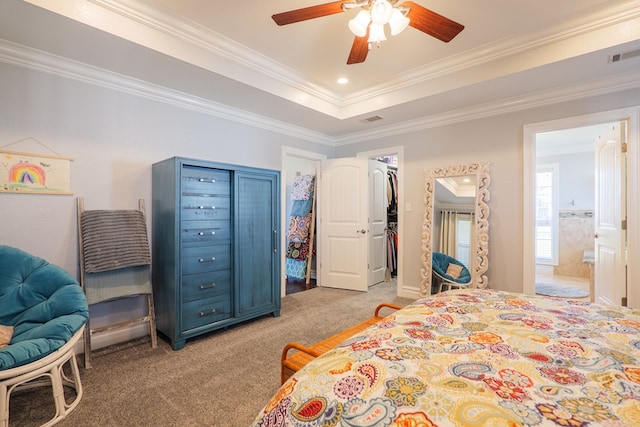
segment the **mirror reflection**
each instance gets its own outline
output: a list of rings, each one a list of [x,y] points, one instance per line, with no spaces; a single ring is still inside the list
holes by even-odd
[[[468,164],[426,171],[425,178],[425,213],[423,227],[423,282],[421,288],[422,294],[435,293],[455,287],[486,287],[486,279],[488,244],[488,187],[489,181],[488,164]]]
[[[432,246],[436,252],[443,253],[457,259],[467,268],[471,269],[470,263],[473,259],[471,251],[474,232],[476,177],[472,175],[454,177],[436,178],[434,189],[434,223],[432,239]]]

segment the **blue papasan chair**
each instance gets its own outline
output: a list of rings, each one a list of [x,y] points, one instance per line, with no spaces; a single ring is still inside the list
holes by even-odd
[[[56,424],[78,405],[83,393],[74,348],[75,344],[82,336],[84,326],[88,318],[88,305],[83,291],[78,282],[64,270],[24,251],[8,246],[0,245],[0,336],[6,343],[0,342],[0,427],[9,426],[9,402],[12,392],[39,386],[51,386],[56,412],[52,419],[42,426],[49,426]],[[71,387],[75,392],[75,397],[69,404],[65,395],[64,386]],[[69,367],[70,374],[64,372],[65,364]]]
[[[471,275],[467,267],[457,259],[446,254],[438,252],[434,252],[432,255],[432,268],[433,274],[439,284],[438,293],[442,292],[445,286],[449,290],[453,287],[461,288],[470,286],[472,280]]]

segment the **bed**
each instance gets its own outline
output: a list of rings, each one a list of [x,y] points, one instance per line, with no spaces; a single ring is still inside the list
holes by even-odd
[[[416,301],[391,315],[311,362],[287,381],[256,418],[252,426],[406,426],[419,427],[442,426],[640,426],[640,310],[599,305],[586,302],[481,289],[450,290]]]

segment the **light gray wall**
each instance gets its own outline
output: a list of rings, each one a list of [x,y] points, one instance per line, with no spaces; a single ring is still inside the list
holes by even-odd
[[[580,209],[593,210],[595,207],[595,152],[592,151],[579,153],[536,157],[537,164],[550,164],[557,163],[559,168],[559,197],[558,208],[561,210],[571,210]]]
[[[516,292],[522,291],[523,261],[523,125],[635,106],[640,98],[640,89],[600,96],[445,126],[425,130],[337,148],[336,157],[354,156],[359,152],[404,145],[405,202],[409,202],[413,207],[412,212],[405,212],[405,227],[400,250],[404,251],[405,287],[418,287],[420,282],[422,211],[416,207],[423,206],[423,178],[425,169],[472,162],[491,162],[490,204],[489,281],[489,287]]]
[[[71,168],[71,185],[74,196],[56,196],[0,194],[0,240],[4,243],[14,244],[42,256],[74,273],[77,268],[75,197],[84,197],[86,209],[113,209],[136,208],[138,198],[145,198],[150,212],[151,190],[151,167],[153,163],[172,156],[182,156],[279,170],[281,166],[281,147],[285,145],[332,155],[333,148],[299,140],[283,135],[142,98],[0,63],[0,92],[2,96],[0,107],[0,147],[31,136],[51,148],[61,155],[73,157]],[[4,148],[19,151],[51,152],[32,141]]]
[[[53,149],[57,154],[74,158],[71,165],[71,187],[73,195],[35,195],[0,193],[0,243],[17,247],[34,254],[62,267],[74,276],[79,277],[77,240],[76,197],[84,197],[85,209],[136,209],[138,198],[145,198],[148,218],[151,218],[151,167],[153,163],[172,156],[180,156],[280,170],[283,145],[333,156],[333,148],[300,140],[287,136],[112,90],[0,63],[0,143],[6,150],[53,154],[47,148],[32,140],[17,144],[11,143],[30,137]],[[142,308],[141,301],[132,300],[123,303],[92,306],[93,326],[123,320]]]

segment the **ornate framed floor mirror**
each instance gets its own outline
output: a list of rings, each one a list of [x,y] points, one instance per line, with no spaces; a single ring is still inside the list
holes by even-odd
[[[420,291],[422,295],[432,294],[433,277],[432,258],[434,252],[444,252],[457,259],[461,258],[462,263],[467,267],[471,276],[470,288],[487,288],[488,281],[486,273],[488,269],[489,217],[489,203],[490,163],[471,163],[426,170],[424,174],[424,209],[422,235],[421,278]]]

